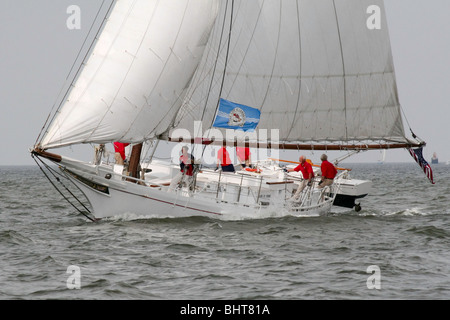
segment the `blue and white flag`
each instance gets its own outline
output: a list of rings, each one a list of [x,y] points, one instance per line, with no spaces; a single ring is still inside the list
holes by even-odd
[[[246,131],[251,131],[255,130],[259,123],[260,119],[261,113],[258,109],[235,103],[224,99],[220,99],[220,103],[219,108],[213,127],[223,128],[230,129]]]

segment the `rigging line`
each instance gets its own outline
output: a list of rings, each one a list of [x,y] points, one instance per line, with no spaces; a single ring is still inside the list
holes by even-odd
[[[214,76],[216,73],[218,63],[221,50],[222,41],[224,36],[225,26],[227,21],[226,17],[228,11],[229,1],[226,1],[224,13],[224,17],[222,26],[221,30],[222,30],[219,41],[218,45],[216,58],[211,76],[211,79],[207,93],[208,92],[202,113],[201,120],[202,124],[204,119],[211,94],[211,90],[214,80]],[[220,98],[223,90],[223,86],[228,62],[228,57],[230,46],[233,23],[234,4],[234,0],[231,1],[230,26],[228,36],[227,50],[226,55],[224,69],[221,86],[219,93],[218,100],[214,114],[212,118],[210,127],[212,127],[214,122],[214,116],[217,112],[218,106],[219,108]],[[202,151],[202,159],[203,157],[207,146],[203,144]],[[194,131],[194,139],[196,135]]]
[[[85,45],[87,41],[89,34],[91,34],[92,28],[93,30],[94,25],[97,20],[101,10],[103,8],[105,1],[106,0],[103,0],[101,5],[96,15],[92,24],[84,41],[81,47],[73,64],[70,70],[68,76],[67,74],[66,80],[67,80],[75,67],[76,62],[80,56],[82,51],[82,49]],[[115,0],[111,1],[114,2],[114,1]],[[100,27],[101,29],[101,26]]]
[[[238,77],[239,76],[243,66],[246,58],[250,49],[251,44],[255,36],[256,30],[261,18],[262,12],[264,6],[264,2],[260,7],[256,21],[255,26],[251,34],[250,40],[248,41],[248,45],[244,54],[243,55],[242,60],[237,70],[233,81],[230,88],[230,92],[232,91],[234,87]],[[237,37],[240,38],[240,35]]]
[[[420,138],[414,133],[408,120],[406,116],[406,114],[401,104],[399,104],[401,112],[402,113],[405,120],[412,135],[414,139],[418,140],[422,142],[425,142]]]
[[[44,175],[53,186],[68,203],[73,207],[80,213],[93,222],[96,222],[96,220],[90,217],[84,212],[82,211],[71,202],[62,192],[50,178],[41,166],[36,159],[34,155],[32,155],[33,160],[34,160]],[[81,203],[79,199],[75,196],[63,185],[70,194],[87,209],[87,210],[90,214],[90,210],[89,210]],[[44,165],[49,172],[51,172],[50,167],[46,164],[39,158],[38,158],[40,162]],[[62,184],[62,183],[59,178],[54,176],[56,180]]]
[[[161,140],[157,139],[156,140],[152,140],[151,146],[148,149],[144,156],[144,160],[145,159],[150,151],[151,147],[152,149],[153,147],[152,152],[148,160],[148,161],[150,165],[153,161],[153,159],[157,150],[159,146],[159,144]],[[143,180],[145,180],[144,178]]]
[[[275,54],[273,61],[272,69],[271,72],[265,95],[261,104],[260,112],[261,111],[262,112],[265,103],[268,96],[269,91],[274,75],[275,67],[277,62],[279,47],[281,35],[282,14],[282,5],[280,0],[279,22],[278,29],[278,34],[276,47]]]
[[[299,77],[300,75],[298,87],[299,92],[298,93],[296,109],[295,110],[291,127],[288,132],[286,136],[286,139],[290,136],[293,129],[297,121],[297,115],[299,112],[300,102],[301,98],[302,84],[302,47],[301,30],[300,11],[299,2],[297,2],[297,23],[299,39]]]
[[[195,105],[191,107],[192,98],[196,91],[206,82],[212,72],[213,76],[215,72],[215,68],[209,70],[205,73],[207,63],[205,62],[204,64],[200,64],[192,80],[192,84],[187,91],[184,99],[182,107],[176,116],[171,124],[172,128],[178,127],[180,123],[186,116],[190,116],[195,119],[194,113],[196,108],[201,106]],[[203,61],[209,61],[210,57],[214,55],[213,45],[208,45],[209,41],[205,45],[205,53],[203,57]],[[218,27],[216,27],[217,21],[217,17],[215,19],[208,38],[211,39],[216,39],[215,34],[219,32]],[[211,82],[207,92],[208,92],[207,99],[211,88],[213,79],[212,75]],[[217,51],[215,62],[215,66],[217,65],[219,50]],[[223,33],[219,39],[219,49],[221,44]],[[222,26],[222,31],[224,28]],[[203,70],[200,72],[199,70]],[[226,9],[225,12],[226,15]],[[203,113],[204,116],[204,110]]]
[[[207,93],[208,92],[204,106],[202,113],[201,120],[203,122],[208,104],[210,97],[211,93],[211,89],[214,81],[214,77],[216,72],[220,54],[221,50],[222,41],[224,36],[226,17],[228,10],[229,1],[226,1],[224,13],[224,17],[222,26],[222,30],[219,41],[218,46],[217,53],[214,65],[211,76],[211,79]],[[219,97],[220,99],[220,94]]]
[[[223,90],[226,73],[226,71],[228,64],[230,48],[233,25],[234,7],[235,1],[231,0],[230,25],[228,33],[227,49],[226,52],[224,69],[222,79],[215,111],[211,121],[210,127],[213,127],[214,121],[214,116],[218,111],[220,103],[220,98],[222,94]],[[218,60],[220,53],[221,45],[225,29],[226,18],[226,14],[228,10],[229,1],[227,1],[225,10],[224,21],[222,27],[222,31],[219,43],[217,56],[216,57],[216,61],[214,66],[214,70],[211,78],[210,87],[208,91],[208,95],[206,101],[205,106],[203,110],[201,121],[203,121],[205,113],[208,103],[210,96],[212,84],[214,80],[214,77],[217,66]],[[202,160],[206,149],[207,145],[202,145]]]
[[[47,124],[51,123],[55,120],[56,115],[62,106],[66,98],[73,87],[74,80],[79,76],[81,70],[83,67],[87,57],[92,50],[93,44],[97,41],[93,41],[89,47],[73,79],[71,84],[64,95],[59,104],[56,111],[53,114],[53,111],[56,105],[56,101],[54,104],[35,142],[35,145],[37,145],[39,140],[43,133],[45,128],[48,130]],[[82,45],[72,66],[66,78],[66,82],[73,70],[75,65],[78,60],[83,48],[84,47],[91,32],[105,3],[105,0],[103,1],[98,11]],[[109,16],[112,10],[113,5],[115,4],[116,0],[112,0],[103,21],[98,29],[94,39],[98,39],[99,33],[103,29],[105,22]],[[59,97],[65,85],[63,84],[57,97]],[[51,118],[52,112],[53,116]],[[51,120],[49,122],[50,116]]]
[[[345,128],[345,139],[348,140],[348,136],[347,117],[347,85],[346,74],[346,70],[342,40],[340,28],[338,15],[337,13],[336,0],[333,0],[333,4],[335,15],[336,20],[337,30],[339,41],[341,54],[343,71],[344,89],[344,106]]]
[[[53,177],[59,182],[61,183],[61,184],[72,197],[77,200],[80,205],[88,212],[91,213],[91,211],[68,189],[61,181],[56,175],[58,175],[65,179],[69,180],[76,188],[82,192],[80,188],[70,180],[66,174],[64,174],[64,175],[54,170],[40,159],[39,159],[46,167],[48,171],[52,173]],[[78,211],[81,213],[82,213],[79,209]]]
[[[220,102],[220,97],[222,96],[224,85],[229,58],[230,49],[231,43],[231,38],[234,24],[233,26],[234,9],[235,1],[231,0],[230,26],[228,36],[228,40],[226,53],[225,60],[224,70],[223,74],[220,88],[217,102],[216,107],[215,114],[216,114],[219,108]],[[211,122],[210,127],[212,127],[214,122],[214,116]]]
[[[151,163],[152,161],[153,156],[156,151],[156,147],[157,148],[160,141],[159,139],[152,139],[150,140],[146,140],[142,142],[143,145],[141,154],[140,163],[141,165],[145,163],[147,158],[148,157],[148,162]],[[153,150],[149,158],[148,156],[151,150]]]
[[[184,100],[187,101],[191,99],[195,92],[199,88],[202,83],[206,82],[208,77],[210,77],[209,85],[207,87],[204,105],[202,109],[201,114],[200,120],[203,124],[206,114],[206,112],[211,96],[211,92],[214,81],[214,77],[216,73],[217,68],[221,51],[222,41],[223,41],[227,14],[229,5],[229,1],[224,2],[225,10],[219,10],[224,12],[223,19],[222,27],[220,28],[218,27],[219,23],[217,21],[213,31],[213,35],[220,34],[218,42],[213,66],[206,73],[205,71],[203,77],[199,72],[197,78],[197,85],[191,86],[190,92],[186,94],[187,99]],[[196,106],[192,107],[189,107],[187,102],[178,115],[179,120],[174,119],[172,126],[178,126],[181,121],[187,116],[190,116],[194,118],[194,114]],[[214,56],[213,51],[213,44],[208,48],[207,57],[212,56]],[[194,138],[202,132],[194,132]],[[204,153],[206,148],[206,144],[203,148],[202,157]],[[204,65],[202,69],[206,71],[206,67]],[[197,145],[194,144],[193,151]],[[208,57],[205,61],[209,60]]]

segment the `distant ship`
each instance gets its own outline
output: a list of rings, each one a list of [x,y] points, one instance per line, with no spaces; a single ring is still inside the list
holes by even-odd
[[[436,152],[435,154],[434,152],[431,160],[432,164],[438,164],[439,162]]]

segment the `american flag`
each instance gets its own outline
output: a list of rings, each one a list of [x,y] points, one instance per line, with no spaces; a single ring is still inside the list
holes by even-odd
[[[421,148],[415,149],[409,149],[409,152],[416,162],[420,165],[423,170],[425,174],[431,182],[432,184],[436,184],[435,183],[433,179],[433,173],[431,167],[424,158],[422,153],[423,149],[422,146]]]

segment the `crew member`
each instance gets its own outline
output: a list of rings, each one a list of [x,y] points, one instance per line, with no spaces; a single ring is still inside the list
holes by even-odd
[[[322,162],[321,167],[322,176],[318,188],[324,188],[333,184],[335,176],[337,175],[337,170],[333,164],[328,161],[328,158],[326,154],[323,154],[321,157]]]
[[[124,161],[126,158],[125,152],[125,148],[130,144],[128,143],[114,142],[115,156],[115,160],[116,164],[123,165],[124,165]]]
[[[194,169],[194,158],[189,152],[188,154],[189,148],[183,145],[181,154],[179,159],[180,161],[180,172],[173,178],[169,187],[169,191],[173,191],[179,184],[184,182],[190,188],[193,181]]]
[[[219,167],[220,164],[223,172],[235,172],[235,170],[234,166],[231,161],[230,156],[226,148],[227,147],[223,147],[219,149],[217,159],[217,164],[216,171]]]
[[[293,172],[293,171],[297,172],[301,171],[302,172],[303,180],[300,184],[295,194],[291,199],[292,200],[298,200],[299,197],[301,193],[305,188],[307,186],[311,186],[312,184],[312,180],[314,177],[314,172],[311,164],[307,161],[305,156],[300,156],[299,161],[300,163],[296,168],[292,169],[286,169],[283,171],[288,172]]]
[[[242,168],[251,167],[251,155],[250,148],[246,147],[236,147],[236,154],[240,164],[241,164]]]

